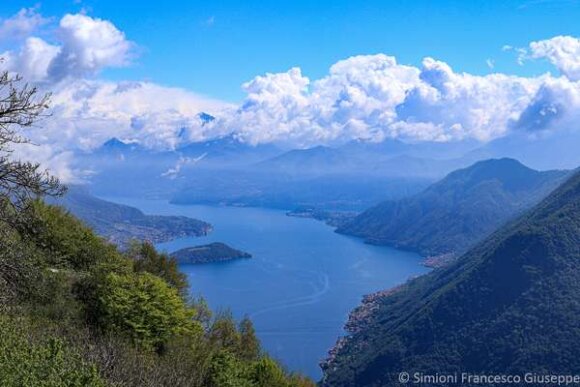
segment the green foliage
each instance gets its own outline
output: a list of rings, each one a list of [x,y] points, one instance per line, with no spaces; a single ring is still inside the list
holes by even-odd
[[[19,224],[19,229],[24,239],[29,239],[40,249],[44,252],[46,263],[51,266],[70,268],[77,270],[85,270],[98,263],[119,259],[119,255],[114,246],[105,243],[80,221],[66,213],[63,209],[55,206],[48,206],[41,202],[35,202],[24,215],[24,221]]]
[[[314,387],[314,383],[298,376],[288,376],[278,363],[268,357],[262,357],[252,362],[244,362],[228,351],[219,351],[212,359],[209,371],[208,387]]]
[[[236,326],[236,323],[230,312],[223,312],[217,316],[209,330],[209,340],[212,345],[230,352],[237,355],[240,359],[250,361],[260,358],[261,352],[259,340],[257,339],[253,325],[250,319],[245,316],[239,324],[239,330]]]
[[[165,280],[168,284],[177,289],[180,294],[185,297],[187,295],[188,287],[187,277],[184,273],[180,272],[177,263],[175,259],[170,257],[166,254],[157,252],[152,244],[145,242],[146,243],[133,244],[128,251],[128,257],[134,261],[135,269],[138,272],[147,272],[155,275]]]
[[[38,293],[33,301],[34,306],[30,312],[34,316],[45,317],[57,321],[73,321],[81,317],[83,308],[82,303],[78,300],[73,292],[73,288],[78,280],[77,273],[71,271],[54,269],[49,268],[44,270],[37,284]]]
[[[211,322],[212,316],[213,314],[206,301],[202,296],[198,298],[191,298],[189,302],[189,306],[195,313],[194,320],[200,323],[205,329],[209,329]]]
[[[35,298],[42,293],[38,291],[38,284],[42,277],[42,256],[38,250],[33,244],[22,240],[19,234],[10,226],[0,221],[0,303],[10,303],[24,299],[28,299]]]
[[[212,313],[202,298],[185,301],[186,281],[174,261],[164,254],[160,254],[148,243],[122,254],[65,211],[36,201],[9,225],[0,221],[0,307],[10,310],[15,322],[0,329],[0,380],[2,385],[59,386],[100,386],[106,384],[128,386],[159,385],[205,387],[210,385],[261,386],[312,386],[308,380],[285,372],[279,367],[264,361],[251,322],[245,318],[239,326],[229,313],[223,313],[212,319]],[[29,321],[18,334],[9,331],[22,321]],[[10,317],[0,309],[0,321]],[[4,343],[15,350],[2,350]]]
[[[174,335],[191,335],[202,330],[201,326],[193,321],[193,311],[189,310],[175,289],[170,286],[160,278],[148,273],[140,273],[128,275],[121,275],[110,273],[98,291],[99,310],[101,315],[100,323],[106,330],[128,334],[134,342],[147,347],[159,347]]]
[[[242,359],[250,360],[254,360],[259,357],[261,352],[259,340],[256,336],[255,330],[252,321],[248,317],[244,317],[239,325],[240,339],[240,347],[239,352]]]
[[[273,386],[282,386],[289,385],[284,372],[275,361],[268,357],[263,357],[252,365],[250,372],[250,376],[254,386],[264,387]]]
[[[209,331],[209,340],[213,345],[227,350],[233,353],[237,353],[240,347],[241,341],[240,332],[237,330],[236,323],[230,312],[224,312],[217,316]]]
[[[211,364],[209,370],[208,387],[252,387],[253,385],[247,376],[247,367],[241,361],[228,351],[221,351],[212,358]]]
[[[0,316],[0,384],[5,387],[20,387],[61,386],[80,387],[91,386],[98,387],[105,386],[104,381],[100,378],[96,366],[83,361],[78,352],[63,342],[63,340],[53,335],[44,336],[38,335],[37,328],[24,318],[15,318]]]

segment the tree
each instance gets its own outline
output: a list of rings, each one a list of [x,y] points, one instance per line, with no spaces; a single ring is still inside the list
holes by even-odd
[[[14,147],[20,144],[31,144],[30,140],[21,133],[24,128],[31,127],[44,115],[49,103],[50,94],[41,95],[36,87],[32,87],[22,81],[22,77],[5,72],[0,74],[0,220],[7,221],[14,212],[27,206],[31,199],[47,195],[60,195],[64,193],[64,188],[57,179],[46,171],[41,169],[40,164],[27,161],[16,160],[13,156]]]
[[[185,299],[189,287],[186,275],[180,271],[176,260],[164,253],[157,252],[154,246],[148,242],[133,244],[128,251],[128,255],[134,262],[136,272],[147,272],[163,278],[169,284],[177,290]]]
[[[240,335],[237,329],[235,321],[230,311],[225,311],[218,314],[210,329],[209,334],[210,342],[218,348],[231,351],[232,353],[236,353],[240,345]]]
[[[22,222],[20,210],[29,207],[32,198],[36,198],[47,194],[52,195],[59,195],[64,193],[64,189],[56,178],[41,169],[39,164],[14,159],[13,152],[16,145],[30,143],[28,139],[21,134],[23,128],[31,127],[41,117],[48,106],[50,96],[47,94],[40,96],[37,89],[22,82],[22,78],[4,71],[0,76],[0,221],[5,223],[6,227],[0,227],[0,285],[5,284],[12,286],[18,282],[18,278],[27,277],[30,271],[24,270],[23,259],[13,259],[7,256],[8,248],[11,243],[13,227]]]
[[[200,323],[204,328],[204,329],[209,330],[210,326],[211,326],[212,312],[206,300],[202,297],[192,297],[189,301],[189,308],[195,311],[194,320]]]
[[[252,321],[248,317],[244,317],[239,325],[240,337],[240,345],[239,352],[242,359],[249,360],[253,360],[257,359],[260,355],[261,351],[260,347],[260,343],[256,335],[254,327]]]
[[[271,386],[290,387],[283,369],[272,359],[266,356],[255,362],[251,371],[251,380],[253,381],[253,385],[257,387],[269,387]]]
[[[223,350],[216,353],[211,360],[209,368],[209,379],[207,384],[212,387],[255,387],[251,380],[248,380],[247,369],[247,365],[242,362],[231,353],[225,350]]]
[[[102,327],[114,333],[125,333],[138,345],[160,349],[172,336],[201,334],[202,330],[201,325],[193,320],[193,311],[189,310],[175,289],[171,287],[163,280],[149,273],[137,273],[126,275],[118,275],[111,272],[99,290],[98,301]]]

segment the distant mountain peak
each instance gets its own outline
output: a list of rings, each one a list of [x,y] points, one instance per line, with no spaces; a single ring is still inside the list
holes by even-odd
[[[456,174],[458,175],[472,173],[485,173],[490,176],[495,174],[505,178],[506,173],[537,173],[539,172],[526,166],[516,159],[508,158],[499,158],[497,159],[489,159],[476,162],[470,166],[451,172],[450,175]]]
[[[522,188],[528,188],[534,184],[541,172],[530,168],[526,166],[517,160],[510,158],[500,158],[498,159],[490,159],[477,162],[466,168],[460,169],[451,173],[439,183],[443,184],[451,181],[462,180],[465,186],[475,183],[487,180],[495,180],[500,181],[508,190],[516,190]]]
[[[127,141],[123,141],[116,137],[112,137],[112,138],[103,143],[98,150],[102,152],[118,152],[133,151],[139,148],[139,144],[133,141],[129,142]]]
[[[102,144],[102,147],[105,148],[112,148],[125,147],[129,146],[129,144],[122,141],[116,137],[113,137]]]
[[[502,158],[495,158],[483,160],[477,162],[472,165],[473,168],[482,167],[498,166],[505,167],[524,169],[529,170],[533,170],[526,166],[519,161],[515,159],[507,157]]]
[[[197,117],[202,121],[202,125],[204,125],[215,120],[215,117],[207,113],[203,112],[202,112],[197,115]]]

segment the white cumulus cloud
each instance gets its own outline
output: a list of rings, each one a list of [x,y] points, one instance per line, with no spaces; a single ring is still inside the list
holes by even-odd
[[[5,62],[5,68],[17,72],[29,81],[38,82],[45,81],[48,77],[48,70],[50,65],[60,52],[62,48],[50,44],[39,38],[35,37],[28,37],[25,41],[18,52],[7,52],[2,55]]]
[[[50,77],[57,80],[70,76],[80,77],[95,74],[107,67],[119,67],[127,65],[130,60],[131,49],[133,44],[126,39],[125,35],[110,22],[80,14],[73,15],[67,14],[60,21],[58,35],[62,43],[61,50],[51,63],[48,72]]]
[[[36,134],[45,136],[44,141],[53,142],[67,148],[93,149],[112,137],[116,137],[134,140],[149,148],[160,149],[172,149],[182,140],[200,140],[209,136],[209,129],[197,115],[200,111],[218,112],[228,105],[220,101],[206,98],[178,88],[170,88],[147,82],[129,82],[123,83],[92,80],[78,80],[57,85],[53,88],[52,107],[52,116],[43,122],[44,129]],[[179,135],[187,131],[187,139],[182,139]]]
[[[23,8],[17,14],[5,19],[0,19],[0,40],[15,40],[27,37],[41,27],[49,22],[49,19],[39,14],[36,8]]]
[[[576,81],[580,80],[580,39],[569,36],[557,36],[550,39],[532,42],[529,44],[529,56],[534,59],[541,58],[547,59],[560,70],[560,72],[571,80]]]
[[[487,141],[505,134],[535,97],[541,85],[549,76],[528,78],[496,74],[481,76],[455,72],[447,63],[426,57],[420,67],[398,64],[394,57],[379,54],[353,57],[338,62],[331,67],[328,75],[318,80],[312,81],[302,75],[297,67],[285,73],[261,75],[244,85],[248,95],[238,108],[216,123],[217,127],[226,126],[231,131],[237,131],[250,142],[289,141],[299,145],[339,142],[355,138],[378,140],[388,137],[415,140],[448,141],[472,138],[482,141]]]
[[[18,72],[34,81],[56,82],[69,78],[79,78],[96,75],[105,68],[126,66],[130,61],[134,44],[126,39],[125,35],[115,26],[111,22],[81,14],[67,14],[61,18],[58,26],[54,32],[55,43],[49,43],[39,37],[29,36],[18,51],[8,51],[1,55],[5,58],[4,68],[13,71]],[[29,21],[30,26],[21,25],[4,28],[5,33],[10,33],[13,38],[26,31],[33,32],[40,23]],[[7,20],[13,20],[15,16]]]
[[[339,143],[354,139],[381,140],[385,138],[396,138],[413,141],[460,141],[469,139],[484,142],[516,132],[533,134],[576,130],[580,115],[580,39],[567,36],[532,42],[526,50],[507,46],[502,50],[515,52],[521,61],[545,58],[560,70],[561,76],[547,74],[534,77],[522,77],[498,73],[482,75],[459,72],[443,61],[426,57],[419,66],[398,63],[395,57],[383,54],[354,56],[337,62],[330,67],[327,74],[319,79],[309,79],[297,66],[285,72],[260,75],[242,85],[245,96],[239,104],[233,105],[201,96],[183,89],[166,87],[150,82],[111,82],[100,80],[96,77],[104,68],[131,65],[135,45],[112,22],[81,14],[66,14],[49,30],[36,34],[39,28],[46,28],[46,20],[34,10],[24,10],[0,23],[0,34],[10,35],[9,40],[19,43],[1,55],[5,60],[1,68],[19,73],[45,90],[53,92],[51,116],[42,122],[42,129],[30,134],[34,141],[45,145],[43,157],[65,173],[66,152],[72,149],[91,150],[113,137],[131,140],[151,149],[172,149],[186,142],[200,141],[232,133],[238,138],[254,144],[276,142],[298,147]],[[191,161],[183,159],[166,176],[174,176]],[[207,123],[197,115],[203,111],[217,118]]]

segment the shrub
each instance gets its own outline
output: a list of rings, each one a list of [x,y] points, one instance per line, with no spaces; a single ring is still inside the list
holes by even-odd
[[[98,290],[98,304],[100,316],[100,323],[105,330],[126,334],[136,343],[143,346],[159,348],[173,336],[198,334],[202,332],[200,324],[193,321],[193,311],[187,308],[176,289],[169,286],[161,279],[149,273],[140,273],[125,275],[110,273]]]
[[[243,363],[231,353],[227,351],[221,351],[213,357],[210,365],[208,382],[210,387],[252,387],[255,385],[247,378],[247,365]]]
[[[239,325],[240,338],[239,353],[241,358],[247,360],[253,360],[257,359],[260,355],[261,351],[259,340],[256,336],[255,330],[252,321],[247,317],[242,319]]]
[[[168,284],[177,289],[182,296],[186,297],[188,289],[188,284],[186,275],[179,271],[177,261],[166,254],[157,252],[152,244],[147,242],[139,244],[133,244],[127,253],[128,257],[134,261],[135,272],[147,272],[164,279]]]
[[[84,362],[76,351],[59,338],[51,334],[45,335],[26,319],[0,316],[0,384],[4,387],[12,387],[63,386],[78,387],[91,386],[98,387],[105,386],[94,365]]]

